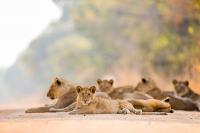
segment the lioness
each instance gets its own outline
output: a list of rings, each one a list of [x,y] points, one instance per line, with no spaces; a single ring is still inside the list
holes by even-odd
[[[168,97],[162,100],[150,99],[146,100],[140,99],[129,99],[128,102],[132,103],[133,106],[137,109],[142,109],[142,111],[147,112],[162,112],[173,113],[173,110],[171,109],[171,105],[169,104],[170,98]]]
[[[40,113],[49,112],[49,108],[64,108],[69,105],[73,103],[76,99],[77,95],[74,86],[67,81],[61,78],[56,77],[56,78],[53,79],[48,92],[46,96],[53,100],[54,99],[58,99],[55,105],[54,105],[43,107],[34,108],[28,109],[24,112],[29,113]]]
[[[200,95],[194,92],[189,86],[189,81],[181,81],[173,80],[172,83],[173,83],[176,94],[182,97],[186,97],[198,102],[200,102]]]
[[[164,91],[160,90],[156,84],[152,79],[148,78],[142,78],[142,79],[137,85],[135,88],[136,91],[138,91],[151,95],[153,98],[161,100],[165,98],[166,97],[170,97],[170,103],[169,101],[170,105],[171,103],[172,109],[179,110],[189,110],[187,111],[195,110],[199,110],[198,105],[198,104],[187,98],[183,98],[178,96],[175,96],[174,92],[166,91]]]
[[[111,98],[116,99],[125,99],[129,98],[142,99],[149,99],[153,98],[151,96],[144,93],[138,92],[135,91],[133,86],[127,85],[129,86],[125,86],[115,87],[114,89],[114,81],[112,79],[108,80],[105,80],[97,79],[97,82],[99,90],[103,92],[106,92]]]

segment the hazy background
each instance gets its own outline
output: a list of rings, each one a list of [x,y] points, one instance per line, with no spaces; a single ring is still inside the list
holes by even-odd
[[[144,76],[153,77],[163,89],[172,90],[171,80],[175,78],[190,80],[190,84],[196,92],[200,92],[200,0],[95,0],[14,0],[0,1],[0,103],[2,104],[15,102],[26,101],[33,99],[37,101],[42,101],[53,77],[60,76],[73,83],[86,84],[95,84],[96,78],[108,75],[115,77],[118,85],[130,84],[134,85]]]

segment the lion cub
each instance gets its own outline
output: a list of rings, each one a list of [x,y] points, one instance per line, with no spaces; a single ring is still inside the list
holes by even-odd
[[[140,110],[136,110],[132,105],[132,104],[126,101],[122,100],[115,100],[107,99],[100,97],[95,96],[96,88],[95,86],[89,87],[85,87],[77,86],[76,89],[77,95],[76,106],[74,110],[69,113],[70,114],[114,114],[118,113],[127,114],[132,112],[132,113],[136,114],[140,114],[143,112]]]
[[[199,95],[192,90],[191,89],[189,86],[189,81],[181,81],[173,80],[172,82],[174,86],[176,94],[177,94],[182,97],[186,97],[198,102],[200,102],[200,95]]]
[[[115,99],[125,99],[129,98],[142,99],[151,99],[152,97],[150,95],[140,92],[134,90],[134,87],[129,85],[130,86],[126,86],[116,87],[114,89],[113,84],[114,86],[114,81],[112,79],[108,80],[105,80],[97,79],[97,83],[100,90],[100,91],[105,92],[112,98]]]

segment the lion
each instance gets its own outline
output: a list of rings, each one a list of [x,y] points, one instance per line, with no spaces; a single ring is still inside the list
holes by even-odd
[[[69,111],[74,109],[74,103],[76,100],[77,94],[74,85],[70,84],[67,80],[60,78],[57,77],[53,79],[48,92],[46,96],[53,100],[56,99],[58,99],[55,105],[53,105],[42,107],[28,109],[24,112],[29,113],[39,113],[50,112],[54,112],[49,110],[52,109],[62,109],[66,107],[68,107],[68,109]],[[110,98],[107,94],[102,92],[98,92],[97,94],[99,97],[106,98]]]
[[[197,102],[200,102],[200,95],[194,92],[189,86],[189,81],[185,80],[187,81],[178,81],[174,79],[172,82],[173,83],[176,94],[180,96],[181,97],[185,97]]]
[[[68,113],[71,114],[127,114],[131,113],[136,114],[146,114],[141,112],[143,111],[141,110],[135,109],[132,104],[125,100],[116,100],[108,99],[96,96],[95,94],[96,92],[96,86],[86,87],[77,86],[76,89],[77,95],[76,106],[74,110]],[[155,114],[167,114],[164,112],[149,112],[150,114],[154,113]],[[62,109],[58,110],[61,111],[61,110]],[[63,111],[65,110],[64,108]]]
[[[73,85],[68,82],[67,80],[60,78],[57,77],[53,79],[48,92],[46,96],[53,100],[56,99],[58,99],[55,105],[53,105],[42,107],[28,109],[24,112],[29,113],[40,113],[49,112],[49,109],[53,107],[58,109],[60,108],[64,108],[71,104],[75,101],[77,96],[76,91]]]
[[[136,91],[135,90],[132,86],[126,86],[118,87],[114,88],[113,86],[114,82],[112,79],[108,80],[104,80],[98,79],[97,82],[98,85],[100,90],[107,93],[114,99],[127,99],[133,104],[134,108],[135,106],[140,107],[141,110],[142,108],[142,111],[149,112],[155,112],[155,111],[159,112],[174,112],[172,111],[171,110],[171,106],[168,102],[164,102],[164,100],[159,100],[153,99],[153,97],[149,95],[142,92]],[[163,111],[162,110],[163,108]]]
[[[108,80],[105,80],[97,79],[97,82],[99,90],[103,92],[106,92],[111,98],[116,99],[125,99],[129,98],[142,99],[151,99],[152,97],[150,95],[136,91],[135,91],[133,86],[130,85],[117,87],[114,88],[114,81],[112,79]]]
[[[152,99],[142,100],[144,99],[129,99],[128,102],[132,103],[133,106],[137,109],[142,109],[143,112],[162,112],[171,113],[175,112],[173,111],[169,102],[170,101],[170,97],[166,97],[166,98],[162,100]]]
[[[152,97],[156,99],[161,100],[167,97],[170,97],[170,101],[169,102],[171,105],[172,109],[179,110],[183,110],[190,111],[199,110],[198,105],[197,103],[187,98],[183,98],[175,95],[175,93],[171,91],[163,91],[158,87],[153,79],[149,78],[142,78],[142,80],[136,85],[135,90],[137,91],[151,95]]]

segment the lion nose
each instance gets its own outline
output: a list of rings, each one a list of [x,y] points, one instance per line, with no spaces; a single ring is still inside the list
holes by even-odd
[[[184,87],[182,86],[179,88],[182,90],[184,90]]]
[[[85,98],[84,103],[87,103],[87,100]]]

